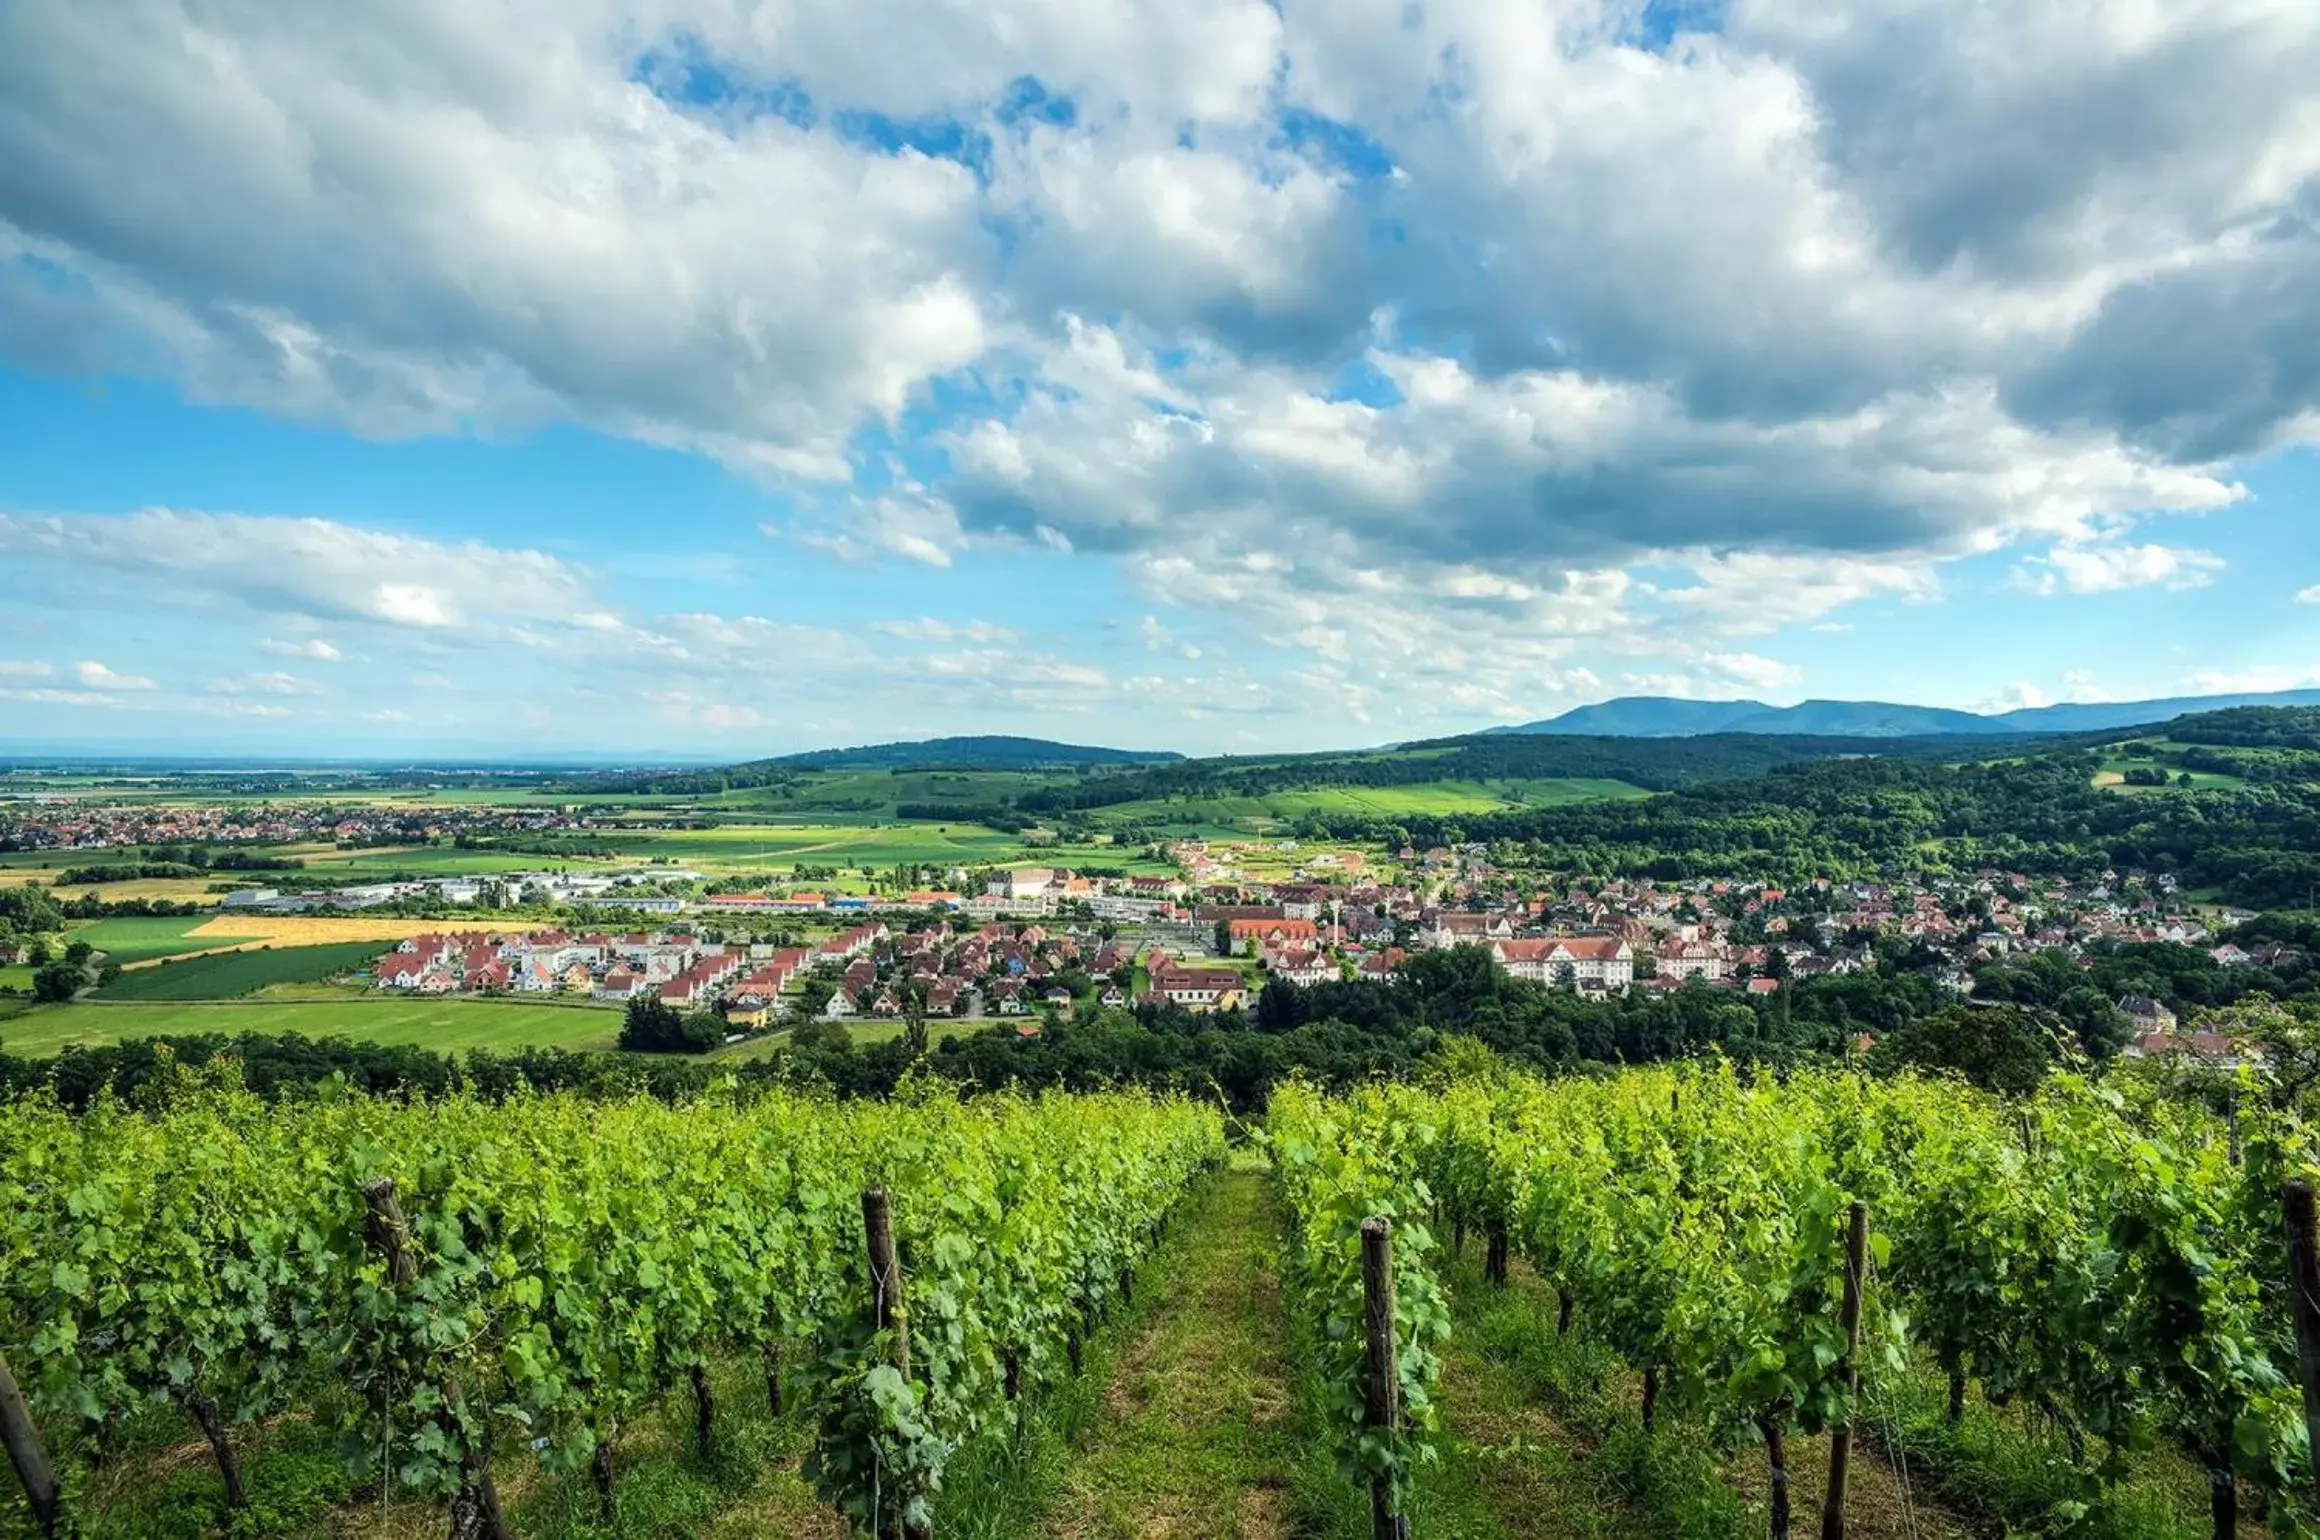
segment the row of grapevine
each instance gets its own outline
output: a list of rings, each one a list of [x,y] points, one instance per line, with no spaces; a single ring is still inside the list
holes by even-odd
[[[1434,1269],[1436,1243],[1426,1221],[1434,1203],[1420,1167],[1433,1131],[1398,1092],[1372,1087],[1335,1100],[1298,1082],[1275,1089],[1266,1128],[1291,1229],[1285,1272],[1291,1292],[1312,1327],[1323,1364],[1325,1411],[1343,1470],[1375,1494],[1380,1534],[1407,1532],[1401,1522],[1417,1467],[1437,1458],[1434,1388],[1440,1369],[1436,1348],[1450,1331],[1447,1303]],[[1379,1242],[1390,1240],[1390,1334],[1368,1314],[1378,1295]],[[1372,1347],[1392,1357],[1392,1386],[1379,1384]],[[1372,1227],[1365,1268],[1365,1226]]]
[[[1395,1087],[1299,1110],[1348,1145],[1391,1148],[1399,1193],[1432,1193],[1453,1225],[1507,1238],[1574,1315],[1643,1376],[1646,1421],[1678,1412],[1731,1439],[1762,1439],[1772,1462],[1776,1531],[1783,1525],[1787,1436],[1853,1426],[1862,1409],[1859,1368],[1898,1374],[1921,1352],[1951,1375],[1953,1409],[1975,1383],[1991,1402],[2027,1405],[2055,1421],[2075,1444],[2088,1502],[2099,1501],[2135,1451],[2168,1441],[2209,1472],[2217,1534],[2232,1533],[2241,1482],[2281,1514],[2308,1500],[2310,1475],[2279,1204],[2282,1179],[2310,1171],[2310,1145],[2291,1118],[2252,1116],[2243,1160],[2207,1113],[2150,1095],[2059,1076],[2027,1103],[2008,1103],[1953,1083],[1814,1070],[1775,1080],[1717,1063],[1551,1082],[1516,1076],[1433,1091]],[[1856,1204],[1870,1216],[1858,1322],[1846,1318],[1849,1231]]]
[[[1130,1271],[1195,1173],[1222,1154],[1222,1120],[1198,1105],[1123,1095],[836,1103],[783,1093],[688,1104],[547,1097],[412,1104],[356,1097],[288,1108],[221,1086],[149,1113],[103,1104],[78,1117],[37,1099],[0,1106],[0,1348],[44,1426],[91,1426],[152,1402],[176,1402],[211,1431],[231,1490],[235,1479],[223,1426],[306,1401],[324,1379],[344,1384],[344,1444],[359,1470],[452,1498],[456,1522],[499,1529],[488,1469],[495,1440],[521,1436],[550,1468],[593,1468],[609,1501],[612,1447],[642,1407],[689,1382],[704,1447],[715,1434],[706,1367],[718,1355],[762,1360],[776,1411],[787,1383],[820,1421],[812,1467],[825,1495],[865,1528],[924,1530],[950,1453],[1004,1416],[1010,1399],[1064,1372],[1092,1315],[1130,1285]],[[863,1224],[866,1189],[882,1191],[902,1262],[902,1278],[873,1277]]]

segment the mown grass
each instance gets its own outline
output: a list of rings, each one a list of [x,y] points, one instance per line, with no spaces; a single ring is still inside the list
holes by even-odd
[[[1118,1348],[1117,1365],[1102,1396],[1101,1417],[1080,1454],[1061,1475],[1038,1532],[1071,1537],[1266,1536],[1288,1534],[1292,1479],[1302,1441],[1294,1408],[1276,1265],[1278,1237],[1268,1189],[1261,1173],[1245,1168],[1224,1172],[1196,1202],[1140,1281],[1149,1316],[1139,1333]]]
[[[392,1046],[417,1046],[439,1051],[489,1050],[504,1052],[530,1047],[605,1049],[615,1046],[621,1017],[612,1009],[459,999],[424,1000],[395,998],[306,1001],[155,1002],[81,1002],[37,1007],[7,1021],[4,1041],[9,1053],[43,1058],[73,1046],[94,1046],[136,1038],[183,1034],[294,1033],[317,1038],[340,1037]]]
[[[221,927],[218,933],[198,937],[194,933],[217,917],[210,913],[187,916],[108,918],[71,926],[65,939],[85,941],[122,966],[158,958],[197,952],[253,938],[223,933],[231,927]]]
[[[1663,1425],[1647,1433],[1622,1384],[1623,1367],[1609,1348],[1579,1332],[1559,1334],[1553,1296],[1519,1270],[1510,1288],[1495,1289],[1485,1283],[1473,1254],[1447,1264],[1457,1335],[1448,1371],[1474,1377],[1447,1395],[1454,1408],[1463,1401],[1532,1430],[1528,1448],[1502,1446],[1491,1454],[1518,1469],[1495,1480],[1528,1479],[1550,1493],[1570,1525],[1617,1522],[1663,1540],[1717,1540],[1754,1531],[1762,1522],[1724,1479],[1720,1452],[1696,1430]],[[1551,1443],[1537,1437],[1539,1412],[1557,1436]],[[1623,1530],[1571,1528],[1569,1534],[1618,1533]]]

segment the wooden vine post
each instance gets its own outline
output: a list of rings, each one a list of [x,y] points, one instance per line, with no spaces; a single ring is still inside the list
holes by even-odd
[[[1851,1206],[1840,1325],[1845,1338],[1845,1358],[1840,1371],[1848,1393],[1846,1420],[1830,1434],[1829,1466],[1822,1520],[1822,1540],[1843,1540],[1846,1526],[1845,1509],[1853,1419],[1858,1414],[1860,1320],[1867,1248],[1867,1204],[1857,1200]]]
[[[418,1263],[408,1244],[409,1231],[392,1179],[383,1177],[364,1183],[361,1190],[366,1209],[365,1242],[386,1264],[390,1283],[398,1292],[418,1283]],[[489,1434],[482,1448],[464,1448],[462,1455],[462,1484],[451,1501],[451,1540],[486,1537],[490,1540],[513,1540],[505,1521],[489,1467]],[[457,1416],[464,1403],[461,1388],[454,1380],[443,1384],[445,1433],[456,1435]]]
[[[890,1196],[884,1187],[865,1188],[861,1200],[864,1218],[876,1327],[889,1334],[892,1363],[906,1378],[910,1372],[910,1350],[907,1317],[903,1299],[902,1282],[892,1222]]]
[[[2320,1471],[2320,1251],[2316,1251],[2315,1199],[2313,1185],[2305,1179],[2292,1179],[2283,1184],[2282,1195],[2290,1278],[2291,1305],[2299,1360],[2308,1441],[2316,1471]]]
[[[1365,1343],[1365,1427],[1391,1438],[1399,1431],[1401,1411],[1396,1340],[1396,1305],[1389,1220],[1372,1216],[1361,1226]],[[1371,1477],[1372,1540],[1409,1540],[1408,1516],[1395,1511],[1392,1479],[1385,1473]]]
[[[1787,1423],[1791,1408],[1784,1404],[1759,1416],[1758,1426],[1766,1448],[1769,1474],[1769,1523],[1772,1540],[1789,1540],[1792,1518],[1789,1468],[1786,1439]]]
[[[872,1290],[873,1318],[878,1330],[887,1334],[892,1365],[906,1380],[911,1374],[908,1316],[904,1301],[903,1281],[893,1227],[890,1196],[886,1188],[875,1186],[864,1189],[861,1199]],[[930,1529],[905,1525],[902,1532],[913,1540],[931,1533]],[[881,1516],[873,1514],[873,1532],[884,1534]]]
[[[62,1511],[60,1492],[37,1428],[4,1356],[0,1356],[0,1439],[45,1535],[56,1534]]]

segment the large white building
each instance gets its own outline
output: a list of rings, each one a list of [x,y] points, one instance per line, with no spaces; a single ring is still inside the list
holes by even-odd
[[[1498,939],[1489,944],[1492,955],[1514,976],[1551,984],[1564,978],[1566,968],[1576,988],[1593,991],[1620,991],[1632,984],[1634,973],[1633,948],[1624,938],[1608,936]]]

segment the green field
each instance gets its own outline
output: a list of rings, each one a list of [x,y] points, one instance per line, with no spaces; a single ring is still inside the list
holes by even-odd
[[[577,857],[467,849],[448,846],[414,846],[355,852],[335,852],[304,857],[304,874],[316,878],[384,878],[401,872],[434,876],[485,876],[562,867],[577,868],[606,864]],[[266,884],[278,880],[294,885],[299,874],[257,874],[253,879]]]
[[[1395,819],[1414,815],[1488,813],[1606,798],[1636,798],[1648,795],[1643,789],[1615,780],[1561,778],[1482,782],[1453,780],[1381,787],[1320,787],[1241,797],[1224,796],[1131,802],[1103,808],[1094,815],[1100,821],[1228,835],[1311,818]]]
[[[339,1036],[392,1046],[417,1046],[444,1052],[483,1048],[506,1052],[529,1047],[614,1048],[622,1016],[613,1009],[460,999],[420,1000],[396,999],[148,1004],[83,1002],[37,1007],[5,1022],[0,1031],[0,1048],[19,1056],[47,1057],[71,1046],[90,1046],[161,1034],[295,1033],[317,1038]]]
[[[93,993],[102,1000],[149,1001],[233,1000],[273,985],[316,982],[369,966],[381,953],[384,943],[359,942],[220,953],[177,960],[164,960],[151,967],[129,971]]]
[[[2123,754],[2106,754],[2094,778],[2095,785],[2131,794],[2159,790],[2164,788],[2125,785],[2122,778],[2127,770],[2135,768],[2157,768],[2167,772],[2171,787],[2185,771],[2167,752],[2182,746],[2161,741],[2157,757],[2130,757]],[[2235,788],[2247,784],[2237,776],[2204,771],[2191,771],[2191,789]]]
[[[791,1038],[786,1028],[757,1034],[746,1041],[712,1051],[710,1059],[720,1061],[769,1057],[788,1047]],[[894,1040],[902,1035],[905,1026],[899,1021],[847,1021],[842,1024],[853,1046],[860,1048]],[[968,1021],[930,1019],[928,1023],[929,1043],[938,1046],[945,1036],[964,1037],[999,1025],[1011,1031],[1017,1023],[1013,1021],[978,1020]]]
[[[884,825],[798,824],[743,824],[706,829],[591,832],[590,842],[618,850],[632,860],[660,857],[683,865],[712,870],[751,870],[790,866],[802,861],[817,865],[976,864],[1009,859],[1026,848],[1022,839],[978,824],[911,824]]]
[[[111,918],[71,926],[67,939],[86,941],[115,962],[124,965],[232,945],[237,938],[214,934],[195,938],[190,932],[216,918],[208,913],[194,916]]]

